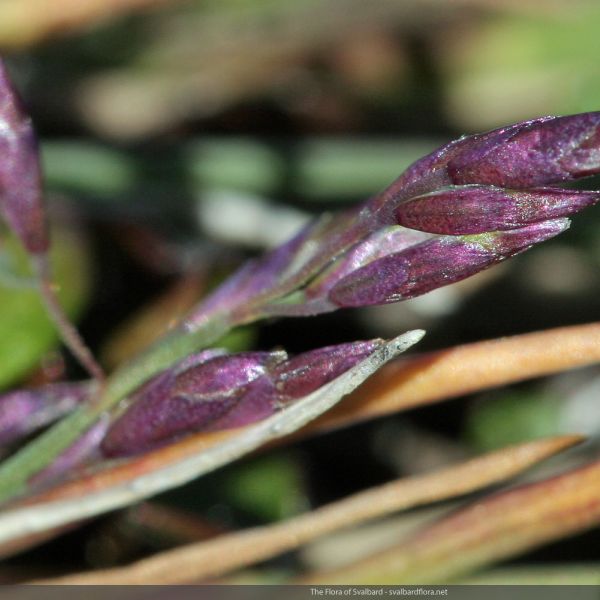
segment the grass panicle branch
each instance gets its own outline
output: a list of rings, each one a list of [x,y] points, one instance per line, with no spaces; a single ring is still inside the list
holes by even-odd
[[[33,129],[3,69],[0,73],[0,141],[5,152],[0,162],[0,213],[31,255],[41,281],[42,295],[67,345],[101,384],[69,415],[0,465],[0,500],[7,500],[25,492],[41,473],[59,473],[58,464],[71,465],[76,456],[93,449],[81,440],[92,440],[110,457],[144,452],[192,432],[238,426],[263,419],[319,389],[378,352],[378,341],[322,349],[288,360],[285,353],[253,353],[237,355],[216,355],[207,349],[234,327],[274,316],[308,316],[335,310],[406,300],[470,276],[563,232],[569,225],[568,216],[599,201],[599,192],[578,192],[546,187],[600,172],[600,112],[535,119],[453,141],[413,164],[389,187],[361,205],[334,215],[325,215],[303,229],[288,242],[244,266],[152,346],[106,378],[74,327],[65,319],[50,282],[46,254],[48,246],[38,154]],[[93,435],[105,421],[108,433]]]

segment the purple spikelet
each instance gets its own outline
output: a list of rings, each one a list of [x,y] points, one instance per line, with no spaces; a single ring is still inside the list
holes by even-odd
[[[366,341],[360,341],[324,347],[301,354],[277,365],[271,373],[276,386],[282,402],[288,402],[310,394],[366,358],[382,345],[383,340],[377,339]]]
[[[0,445],[9,444],[52,422],[68,412],[88,397],[92,390],[92,386],[86,382],[80,383],[64,383],[50,384],[39,388],[18,390],[0,396]]]
[[[401,252],[383,257],[352,273],[338,282],[329,293],[329,299],[340,307],[352,307],[390,303],[418,296],[437,288],[459,281],[527,249],[533,245],[563,232],[569,224],[567,219],[549,221],[515,230],[470,236],[444,236],[431,239]]]
[[[479,183],[521,189],[573,180],[600,172],[600,111],[570,116],[549,118],[518,124],[508,139],[491,140],[486,144],[472,144],[466,147],[448,162],[447,169],[449,178],[454,184]]]
[[[185,432],[211,429],[214,422],[235,408],[244,393],[248,391],[256,381],[265,377],[269,366],[285,358],[283,353],[252,352],[233,355],[218,356],[182,369],[177,367],[170,369],[142,388],[134,398],[132,404],[111,428],[102,444],[102,450],[108,457],[138,452],[159,446],[172,440]]]
[[[174,368],[167,371],[142,388],[132,399],[132,403],[112,425],[101,445],[103,455],[111,457],[131,455],[159,447],[191,432],[220,430],[247,425],[270,416],[291,402],[303,397],[320,388],[366,358],[382,344],[381,339],[331,346],[304,353],[290,359],[282,352],[253,352],[219,356],[183,369]]]
[[[396,210],[396,219],[399,224],[409,228],[431,233],[455,235],[483,233],[489,231],[508,230],[547,220],[568,216],[596,203],[600,200],[600,192],[589,192],[551,188],[536,188],[529,190],[508,190],[494,186],[469,185],[448,187],[422,196],[418,196],[400,204]]]
[[[37,142],[30,118],[24,110],[20,100],[10,81],[6,68],[0,60],[0,212],[5,220],[31,254],[44,254],[48,248],[48,239],[45,215],[41,192],[42,187]]]
[[[464,137],[449,143],[411,165],[406,171],[383,192],[369,201],[369,209],[379,223],[392,223],[393,213],[398,204],[416,196],[428,193],[450,185],[480,184],[517,189],[545,186],[589,176],[600,172],[600,111],[562,117],[544,117],[518,123],[481,134]]]
[[[466,241],[462,236],[489,234],[520,229],[533,236],[526,248],[563,230],[567,224],[558,221],[598,202],[600,193],[561,189],[546,186],[600,173],[600,111],[564,117],[541,117],[452,141],[416,162],[385,190],[362,204],[308,226],[288,243],[243,268],[215,292],[187,319],[191,329],[205,321],[213,313],[228,314],[233,322],[243,323],[274,316],[307,316],[329,312],[341,306],[358,306],[406,299],[466,277],[523,250],[518,248],[501,253],[474,239]],[[460,239],[434,240],[435,236],[454,236]],[[428,262],[424,256],[425,249],[432,254]],[[537,240],[537,230],[546,232]],[[546,223],[538,229],[529,226]],[[505,238],[517,240],[517,234]]]

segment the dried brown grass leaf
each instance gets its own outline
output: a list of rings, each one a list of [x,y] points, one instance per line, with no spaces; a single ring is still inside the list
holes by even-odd
[[[348,397],[343,403],[313,422],[302,434],[315,430],[327,430],[349,425],[369,419],[448,399],[469,393],[593,364],[600,362],[600,323],[595,323],[557,328],[515,336],[462,345],[412,358],[398,360],[381,369],[376,375]]]
[[[321,584],[425,583],[430,584],[450,581],[499,560],[514,556],[553,540],[559,539],[596,526],[600,523],[600,461],[546,480],[507,491],[477,502],[419,532],[405,543],[334,571],[313,574],[303,578],[302,583]]]
[[[248,566],[299,546],[331,532],[397,511],[465,494],[512,477],[550,456],[582,440],[577,436],[560,436],[527,443],[490,453],[458,465],[451,466],[436,472],[395,481],[357,494],[281,523],[224,535],[214,540],[189,545],[157,555],[126,567],[69,576],[44,582],[67,584],[170,584],[187,583],[220,576],[240,567]]]

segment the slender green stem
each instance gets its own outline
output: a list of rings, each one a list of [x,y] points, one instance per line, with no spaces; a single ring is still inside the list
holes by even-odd
[[[50,265],[46,254],[33,256],[32,261],[37,273],[41,298],[49,315],[54,322],[64,342],[74,355],[93,378],[101,382],[105,380],[105,374],[76,328],[71,322],[65,313],[57,297],[52,280]]]
[[[193,332],[186,332],[178,328],[155,344],[129,364],[125,365],[108,378],[95,399],[81,407],[5,461],[0,467],[0,501],[6,501],[24,492],[30,478],[47,466],[64,451],[104,413],[115,406],[130,393],[155,374],[167,368],[177,361],[195,351],[206,347],[218,340],[233,327],[231,323],[222,318],[215,317]]]

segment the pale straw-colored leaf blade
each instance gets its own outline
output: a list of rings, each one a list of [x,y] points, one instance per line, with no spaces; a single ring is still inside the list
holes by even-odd
[[[600,523],[600,462],[595,462],[552,478],[506,491],[473,503],[419,532],[401,544],[334,571],[311,574],[302,583],[321,584],[349,584],[434,583],[447,582],[476,571],[483,566],[520,554],[554,540],[563,538],[596,526]]]
[[[475,392],[524,380],[591,365],[600,362],[600,321],[587,324],[556,328],[530,333],[466,344],[393,362],[382,369],[343,403],[315,421],[304,431],[332,429]]]
[[[125,567],[68,576],[55,581],[66,584],[179,584],[217,577],[288,551],[335,531],[360,524],[377,517],[469,493],[512,477],[581,440],[579,436],[561,436],[530,442],[496,451],[434,472],[398,480],[359,493],[283,522],[224,535],[210,541],[191,544],[165,552]]]

